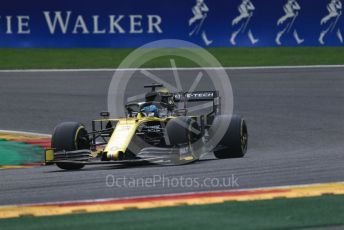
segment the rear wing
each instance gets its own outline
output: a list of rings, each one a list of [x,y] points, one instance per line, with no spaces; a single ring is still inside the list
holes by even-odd
[[[174,98],[175,102],[181,102],[185,101],[189,102],[206,101],[212,101],[219,97],[218,95],[218,91],[196,91],[192,92],[178,93],[174,94]]]
[[[186,110],[186,104],[189,102],[211,102],[212,104],[212,111],[207,116],[212,115],[219,114],[220,112],[221,105],[220,104],[220,99],[218,91],[195,91],[193,92],[187,92],[175,93],[174,96],[174,101],[178,103],[183,103],[184,101],[184,107]]]

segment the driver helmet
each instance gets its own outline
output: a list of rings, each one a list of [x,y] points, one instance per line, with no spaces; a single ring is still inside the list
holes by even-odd
[[[148,92],[145,97],[146,98],[146,102],[161,102],[166,104],[169,108],[169,109],[173,109],[175,106],[174,100],[173,98],[173,94],[169,92],[170,91],[166,88],[161,88],[156,91],[152,92]]]
[[[155,105],[148,105],[150,106],[145,106],[143,109],[143,113],[144,111],[147,116],[152,116],[159,117],[159,111],[157,106]]]
[[[171,93],[170,92],[167,88],[160,88],[158,91],[159,95],[160,93],[161,98],[161,102],[165,103],[166,104],[170,107],[173,108],[175,105],[173,98],[173,94]]]

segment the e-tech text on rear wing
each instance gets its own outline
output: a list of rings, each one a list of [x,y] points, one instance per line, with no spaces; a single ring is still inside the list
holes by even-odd
[[[209,116],[219,114],[221,110],[220,97],[218,91],[195,91],[193,92],[185,92],[175,93],[174,96],[174,101],[178,103],[184,103],[184,109],[187,109],[187,103],[190,102],[212,102],[212,111],[206,115]]]

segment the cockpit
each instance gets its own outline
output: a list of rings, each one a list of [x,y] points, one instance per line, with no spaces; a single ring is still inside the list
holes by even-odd
[[[137,117],[139,113],[141,115],[139,116],[148,117],[156,117],[163,118],[168,116],[172,114],[172,110],[169,110],[169,108],[165,103],[157,102],[140,102],[138,103],[131,103],[126,105],[127,115],[129,117]]]
[[[151,88],[151,91],[146,93],[145,98],[145,102],[130,103],[126,105],[126,108],[128,113],[128,117],[137,117],[138,114],[145,117],[156,117],[163,118],[171,115],[175,107],[174,96],[173,94],[169,92],[166,88],[161,88],[164,86],[155,84],[145,86],[145,88]],[[156,88],[160,88],[160,89],[156,90]]]

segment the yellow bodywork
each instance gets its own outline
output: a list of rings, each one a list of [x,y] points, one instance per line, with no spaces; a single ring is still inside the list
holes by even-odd
[[[102,152],[105,152],[108,159],[115,160],[119,159],[120,155],[125,153],[135,134],[138,127],[143,123],[152,121],[165,122],[171,118],[163,118],[165,119],[154,117],[144,117],[139,114],[134,118],[109,119],[102,119],[97,121],[118,121],[115,128],[105,148]],[[45,162],[49,164],[49,162],[54,162],[54,149],[45,149]]]
[[[50,162],[54,160],[54,150],[52,149],[46,149],[45,152],[45,162]]]
[[[141,117],[139,116],[135,118],[129,118],[119,119],[114,131],[112,134],[110,139],[107,145],[104,150],[105,153],[106,151],[107,158],[113,160],[117,160],[120,156],[120,154],[124,154],[125,153],[135,134],[138,127],[143,123],[151,121],[157,121],[164,122],[168,119],[164,119],[153,117]]]

